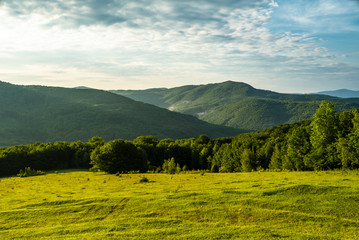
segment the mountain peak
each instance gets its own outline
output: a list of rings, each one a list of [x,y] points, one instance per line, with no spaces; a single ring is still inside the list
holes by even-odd
[[[228,85],[243,86],[253,88],[252,86],[246,83],[242,82],[238,82],[230,80],[226,80],[228,81],[225,81],[217,84],[220,85]]]

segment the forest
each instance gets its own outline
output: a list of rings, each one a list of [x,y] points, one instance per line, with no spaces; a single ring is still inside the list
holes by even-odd
[[[172,173],[189,170],[204,170],[214,172],[244,172],[270,170],[275,171],[287,170],[292,171],[304,171],[338,169],[354,169],[359,167],[359,113],[358,109],[337,113],[332,103],[323,100],[312,119],[290,124],[281,125],[262,131],[238,135],[234,137],[210,139],[207,135],[202,135],[197,138],[191,138],[178,140],[166,139],[160,140],[152,136],[140,136],[132,141],[119,139],[106,142],[100,137],[94,137],[87,142],[78,141],[69,143],[67,142],[37,143],[25,145],[19,145],[0,149],[0,176],[7,176],[16,174],[22,169],[28,167],[42,171],[74,168],[81,169],[90,168],[95,171],[99,170],[114,174],[118,173],[139,172],[165,172]]]

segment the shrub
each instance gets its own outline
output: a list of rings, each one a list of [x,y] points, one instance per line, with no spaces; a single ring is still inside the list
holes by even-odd
[[[146,177],[142,177],[139,182],[141,183],[145,183],[149,182],[149,179]]]
[[[175,174],[176,172],[176,168],[178,165],[177,171],[179,170],[180,172],[180,168],[179,164],[177,165],[174,158],[172,157],[171,159],[165,160],[162,167],[165,173],[171,174]]]
[[[30,167],[25,167],[25,170],[21,169],[17,175],[19,177],[27,177],[31,176],[44,175],[45,173],[43,171],[31,169]]]

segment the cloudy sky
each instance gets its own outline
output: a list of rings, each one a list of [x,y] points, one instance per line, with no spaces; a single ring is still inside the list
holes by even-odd
[[[214,83],[229,80],[248,83],[257,88],[274,90],[280,92],[312,92],[345,88],[359,91],[359,0],[161,0],[0,0],[0,80],[16,84],[30,84],[67,87],[84,86],[102,89],[143,89],[157,87],[173,87],[182,85]]]

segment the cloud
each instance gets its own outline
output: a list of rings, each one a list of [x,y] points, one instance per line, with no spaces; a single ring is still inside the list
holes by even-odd
[[[337,1],[335,0],[316,0],[314,1],[310,0],[292,1],[278,0],[280,7],[276,9],[273,15],[274,19],[273,23],[281,28],[287,27],[293,31],[304,31],[312,33],[340,33],[348,31],[358,31],[359,10],[358,1],[350,0]]]
[[[3,16],[0,32],[5,33],[0,35],[0,63],[3,69],[7,68],[6,75],[9,79],[17,74],[15,65],[33,79],[69,79],[73,78],[80,79],[85,82],[77,85],[86,85],[86,79],[90,79],[95,85],[95,79],[106,79],[106,87],[103,81],[99,81],[97,88],[105,88],[119,81],[126,82],[128,88],[140,88],[157,86],[152,82],[162,80],[168,87],[197,81],[247,80],[252,79],[265,82],[265,78],[284,79],[295,74],[303,76],[300,71],[319,77],[323,71],[330,72],[339,71],[340,63],[337,56],[321,45],[320,40],[308,31],[291,31],[291,26],[295,23],[303,28],[309,26],[323,15],[330,19],[335,14],[335,8],[349,16],[347,5],[340,8],[333,0],[319,1],[288,1],[260,0],[251,1],[241,0],[184,0],[180,1],[176,0],[70,0],[5,0],[0,6],[0,15]],[[273,25],[286,25],[277,32],[273,29]],[[351,75],[358,70],[347,65]]]
[[[218,21],[219,19],[210,15],[222,8],[236,8],[246,9],[265,5],[269,2],[265,0],[243,1],[245,0],[224,0],[220,1],[208,0],[189,1],[189,0],[180,1],[170,0],[140,0],[136,1],[122,0],[77,0],[73,1],[57,0],[50,1],[32,0],[13,0],[4,2],[11,15],[18,17],[24,17],[36,14],[41,14],[48,17],[50,26],[55,25],[70,27],[97,25],[104,25],[123,24],[132,27],[142,27],[145,25],[152,24],[162,20],[186,22],[191,23],[203,23],[209,21]]]
[[[11,31],[15,36],[24,29],[25,25],[38,36],[44,33],[48,36],[55,36],[63,42],[58,46],[63,47],[76,44],[76,39],[83,39],[82,34],[87,35],[89,39],[95,39],[107,46],[113,46],[105,40],[115,42],[125,48],[133,46],[137,48],[148,43],[152,49],[165,48],[187,47],[191,45],[197,50],[196,42],[200,45],[204,42],[209,44],[234,42],[241,34],[241,30],[248,32],[264,22],[269,16],[263,18],[263,13],[259,13],[254,9],[267,7],[270,2],[262,0],[253,1],[229,0],[220,1],[208,0],[191,1],[187,0],[181,1],[170,0],[134,1],[127,1],[107,0],[103,1],[91,0],[77,0],[73,1],[57,0],[52,1],[30,0],[6,1],[5,8],[8,15],[13,17],[12,22],[7,23],[9,30],[14,25],[18,27],[19,32]],[[41,39],[45,40],[50,37],[43,36],[36,39],[41,43]],[[46,42],[53,42],[58,43],[50,39]],[[101,40],[99,35],[105,36]],[[87,46],[86,39],[83,44]]]

